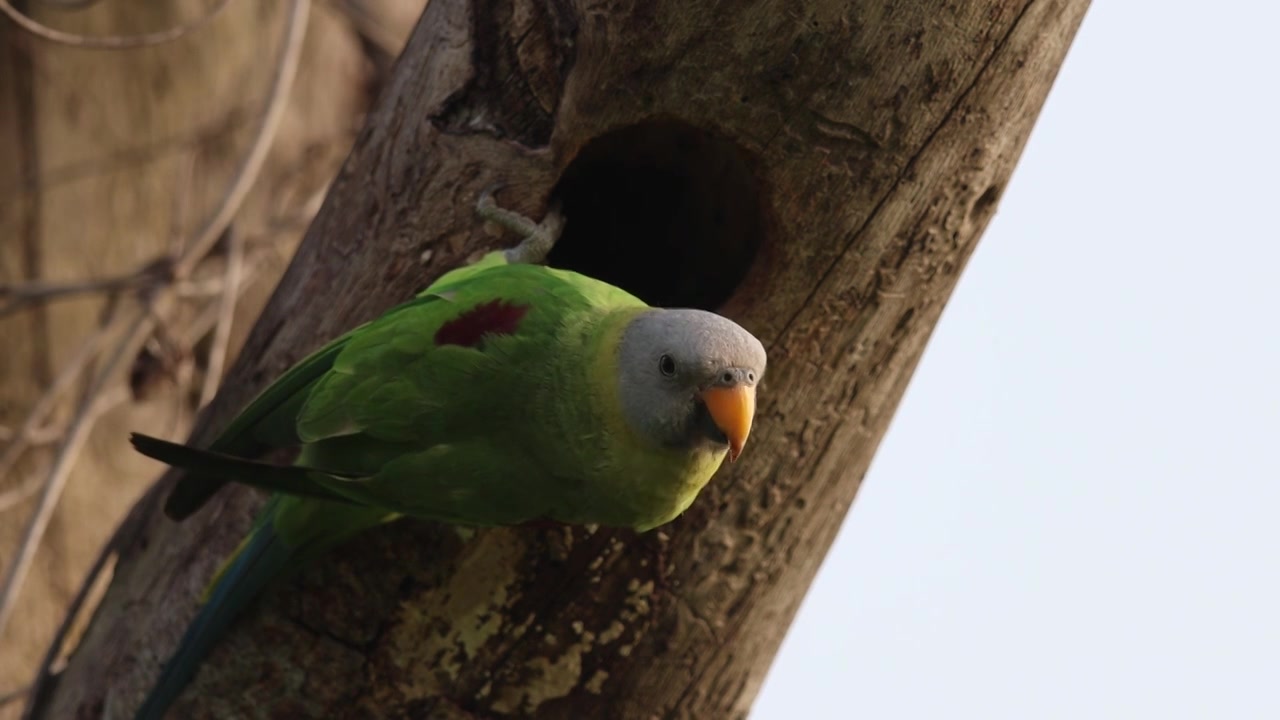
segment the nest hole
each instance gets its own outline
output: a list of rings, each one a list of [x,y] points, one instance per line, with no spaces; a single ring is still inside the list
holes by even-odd
[[[552,193],[561,201],[567,222],[564,234],[548,258],[548,264],[580,272],[625,289],[651,305],[715,310],[730,298],[749,270],[763,241],[762,195],[747,152],[726,138],[677,120],[654,120],[614,130],[588,142],[569,165]]]

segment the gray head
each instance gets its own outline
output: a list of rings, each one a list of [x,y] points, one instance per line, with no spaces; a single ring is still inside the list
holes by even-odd
[[[745,444],[754,417],[756,386],[766,370],[766,353],[760,341],[737,324],[714,313],[690,309],[653,309],[636,316],[623,331],[620,352],[620,394],[623,413],[632,428],[655,442],[668,447],[696,447],[706,445],[728,449],[730,460],[736,459]]]

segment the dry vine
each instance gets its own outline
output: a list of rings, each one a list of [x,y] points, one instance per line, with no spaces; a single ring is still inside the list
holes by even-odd
[[[225,9],[231,0],[220,0],[212,9],[193,21],[159,31],[125,36],[86,36],[57,30],[44,25],[17,10],[8,0],[0,0],[0,10],[14,23],[32,36],[51,42],[81,48],[115,50],[158,45],[170,42],[202,28]],[[88,0],[73,5],[69,3],[51,3],[59,6],[81,8],[94,4],[97,0]]]
[[[231,320],[239,297],[253,279],[255,263],[251,260],[264,250],[232,226],[233,220],[259,174],[275,136],[298,65],[311,0],[292,0],[269,89],[252,139],[227,188],[209,218],[189,237],[175,232],[166,254],[127,274],[66,283],[31,282],[0,286],[0,316],[81,294],[104,294],[108,301],[98,327],[59,372],[17,428],[3,428],[0,441],[8,441],[0,453],[0,478],[8,474],[27,450],[35,446],[57,443],[56,453],[48,471],[0,493],[0,513],[39,493],[39,499],[27,522],[20,544],[0,585],[0,634],[5,630],[33,560],[85,440],[101,413],[130,398],[130,369],[148,344],[165,344],[165,322],[185,299],[207,303],[179,341],[187,348],[212,333],[199,405],[207,404],[217,390],[228,348]],[[125,37],[86,38],[52,31],[19,14],[6,0],[0,0],[0,10],[25,30],[41,38],[83,47],[120,49],[167,42],[203,26],[228,4],[223,0],[200,20],[159,33]],[[63,637],[87,596],[83,591],[76,598],[34,684],[0,694],[0,705],[28,696],[58,660]],[[69,391],[87,379],[70,419],[64,426],[49,419]],[[195,277],[214,258],[221,239],[226,253],[222,277],[212,285]],[[179,224],[188,198],[183,181],[175,195]],[[268,238],[282,227],[296,225],[301,218],[285,218],[267,227]],[[315,213],[323,191],[305,205],[304,212]],[[90,573],[97,575],[106,565],[106,551]],[[184,165],[184,180],[190,180],[192,162]],[[136,300],[125,310],[126,293]]]

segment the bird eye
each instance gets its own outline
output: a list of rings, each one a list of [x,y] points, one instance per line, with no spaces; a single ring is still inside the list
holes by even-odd
[[[664,354],[659,358],[659,369],[662,374],[669,377],[674,375],[676,371],[676,364],[674,360],[671,356]]]

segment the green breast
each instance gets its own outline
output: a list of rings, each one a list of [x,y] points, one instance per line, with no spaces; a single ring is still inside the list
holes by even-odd
[[[626,422],[621,406],[618,365],[621,334],[629,322],[647,307],[622,308],[583,322],[581,328],[570,324],[560,338],[560,347],[576,347],[587,362],[564,367],[556,387],[569,396],[549,397],[546,404],[556,408],[554,427],[567,429],[567,437],[549,440],[546,446],[559,448],[554,473],[565,480],[565,501],[558,506],[556,519],[571,523],[595,523],[646,530],[667,523],[686,510],[721,465],[726,453],[705,448],[694,450],[658,446],[635,432]]]

